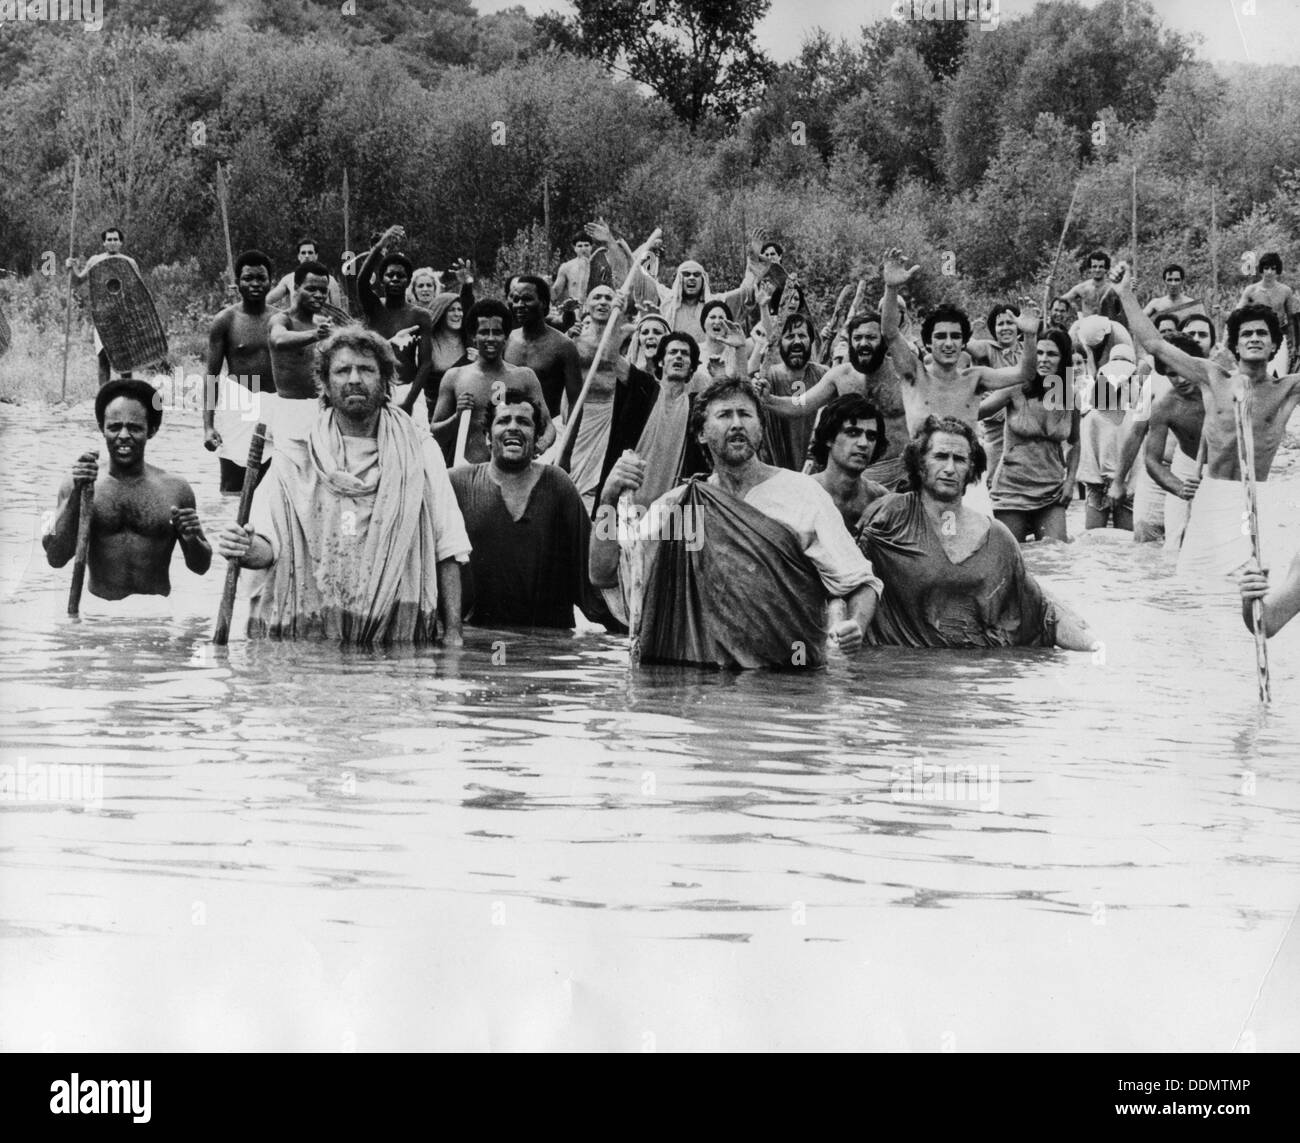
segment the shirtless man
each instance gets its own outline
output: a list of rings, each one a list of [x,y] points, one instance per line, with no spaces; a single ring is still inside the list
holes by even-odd
[[[1277,316],[1282,335],[1291,348],[1289,354],[1278,362],[1282,368],[1295,359],[1295,347],[1300,344],[1300,298],[1290,286],[1280,281],[1283,265],[1279,254],[1274,252],[1261,255],[1257,267],[1260,273],[1260,280],[1245,287],[1238,302],[1238,307],[1250,304],[1262,304],[1271,307]]]
[[[592,240],[584,233],[574,236],[573,247],[575,257],[561,264],[558,270],[553,284],[548,289],[558,305],[569,299],[575,300],[581,304],[585,302],[589,287],[593,246]]]
[[[235,439],[225,441],[215,422],[217,407],[244,409],[243,418],[252,414],[254,394],[276,393],[268,336],[270,313],[265,302],[271,281],[271,262],[261,250],[242,251],[235,263],[236,285],[241,301],[220,311],[209,330],[202,422],[204,447],[219,454],[221,493],[236,493],[242,490],[251,425]],[[218,402],[218,385],[223,386],[223,398]]]
[[[867,478],[891,487],[903,477],[902,456],[909,439],[901,383],[882,335],[880,316],[871,312],[855,315],[849,324],[848,359],[827,371],[820,381],[802,394],[786,398],[772,396],[767,398],[767,407],[779,416],[796,416],[821,409],[837,398],[853,394],[864,397],[869,405],[883,417],[884,441],[878,456],[866,471]]]
[[[1170,391],[1155,399],[1147,419],[1144,459],[1145,467],[1152,480],[1169,494],[1165,501],[1165,550],[1175,551],[1179,548],[1186,525],[1189,507],[1200,481],[1197,461],[1205,414],[1205,405],[1197,382],[1169,370]],[[1202,359],[1204,355],[1196,341],[1184,334],[1175,334],[1170,343],[1195,358]],[[1175,437],[1176,448],[1171,459],[1166,462],[1167,442],[1170,432]]]
[[[551,304],[550,288],[543,278],[526,274],[515,276],[511,281],[508,298],[515,325],[506,344],[504,359],[508,364],[527,367],[537,376],[542,388],[549,416],[553,419],[559,415],[562,399],[566,394],[572,407],[583,381],[577,348],[573,340],[550,326],[546,320]]]
[[[292,272],[285,274],[271,290],[266,298],[268,306],[277,307],[286,302],[293,305],[292,293],[296,286],[294,275]],[[313,239],[305,237],[299,240],[297,251],[297,260],[300,265],[309,262],[319,262],[316,243]],[[327,296],[325,300],[331,305],[340,309],[346,309],[343,289],[337,280],[327,274]]]
[[[323,264],[311,260],[299,264],[293,275],[292,309],[271,316],[268,337],[277,394],[280,400],[274,430],[277,437],[285,439],[305,439],[309,434],[319,408],[316,346],[335,331],[329,318],[320,315],[328,294],[328,272]]]
[[[1080,318],[1098,314],[1110,316],[1104,313],[1102,303],[1111,292],[1111,283],[1106,279],[1111,263],[1110,256],[1103,250],[1094,250],[1087,258],[1087,277],[1073,287],[1063,296],[1063,300],[1077,308]]]
[[[491,459],[487,439],[491,410],[507,390],[516,389],[526,392],[544,407],[545,397],[537,376],[532,369],[508,364],[502,356],[511,327],[511,313],[504,303],[494,299],[483,299],[472,307],[465,321],[473,331],[473,342],[478,354],[476,362],[448,370],[441,382],[430,428],[439,442],[456,440],[461,412],[471,410],[471,418],[464,459],[469,463],[478,463]],[[548,417],[536,445],[539,456],[555,439],[555,423]]]
[[[65,260],[65,268],[70,269],[72,285],[78,289],[87,281],[90,269],[105,258],[114,255],[122,255],[138,270],[138,266],[134,259],[121,253],[124,242],[123,232],[119,228],[111,227],[101,231],[102,251],[90,257],[79,271],[71,258]],[[111,377],[111,364],[96,328],[94,338],[94,343],[97,356],[99,385],[103,386]],[[129,370],[124,376],[130,376]]]
[[[197,575],[207,573],[213,552],[199,522],[192,487],[184,480],[145,463],[146,442],[157,433],[163,415],[153,387],[141,380],[122,379],[109,382],[98,391],[95,403],[96,420],[103,434],[109,457],[108,474],[100,475],[96,451],[81,454],[60,490],[53,524],[42,540],[51,567],[62,568],[75,554],[82,486],[95,486],[88,558],[88,586],[92,596],[117,601],[131,595],[170,595],[169,567],[175,545],[179,542],[187,567]]]
[[[1251,304],[1234,310],[1228,319],[1228,347],[1238,361],[1232,372],[1213,361],[1194,357],[1161,338],[1136,301],[1127,267],[1119,267],[1115,286],[1139,343],[1170,370],[1199,385],[1205,404],[1204,434],[1207,452],[1206,474],[1196,492],[1178,564],[1179,574],[1205,579],[1214,575],[1234,575],[1250,558],[1250,544],[1241,527],[1244,499],[1241,491],[1233,397],[1244,389],[1249,395],[1261,523],[1267,531],[1285,525],[1287,518],[1283,505],[1269,503],[1277,495],[1266,482],[1290,416],[1300,402],[1300,373],[1274,378],[1268,374],[1269,360],[1275,353],[1282,335],[1276,314],[1270,307]],[[1275,554],[1266,541],[1265,550]]]
[[[1162,319],[1168,316],[1174,319],[1176,324],[1182,323],[1183,319],[1193,314],[1208,316],[1202,303],[1184,292],[1185,271],[1181,265],[1172,262],[1163,269],[1162,276],[1166,291],[1164,295],[1152,299],[1144,309],[1144,313],[1159,325]]]
[[[364,263],[358,279],[358,294],[366,325],[388,340],[393,347],[398,363],[393,400],[400,404],[407,394],[406,385],[422,391],[432,364],[433,318],[427,310],[409,303],[406,296],[414,265],[404,254],[386,252],[390,246],[405,239],[405,230],[398,225],[387,229]],[[374,290],[376,277],[381,284],[382,296]]]
[[[860,394],[851,394],[835,399],[825,408],[817,424],[811,445],[812,457],[824,469],[813,477],[830,495],[850,531],[855,533],[863,513],[871,503],[892,490],[865,475],[869,467],[877,461],[885,446],[884,419]]]
[[[885,289],[882,307],[882,332],[902,381],[902,395],[909,431],[914,434],[929,416],[956,418],[974,426],[978,419],[981,393],[995,389],[1027,384],[1035,377],[1036,345],[1041,313],[1031,301],[1023,301],[1016,323],[1025,339],[1017,366],[998,369],[982,366],[959,367],[959,361],[971,330],[969,318],[957,308],[943,304],[929,314],[922,326],[922,340],[934,359],[928,368],[898,330],[897,290],[920,270],[919,265],[907,269],[902,253],[897,249],[886,252],[883,270]]]

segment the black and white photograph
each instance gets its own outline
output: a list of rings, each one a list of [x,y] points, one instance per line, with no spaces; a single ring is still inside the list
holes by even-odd
[[[1092,1088],[1108,1120],[1248,1117],[1250,1060],[1300,1048],[1300,2],[1259,0],[0,0],[0,1052],[122,1056],[117,1072],[53,1068],[36,1101],[50,1113],[149,1121],[151,1090],[130,1054],[761,1053],[1220,1055],[1220,1068],[1115,1069]]]

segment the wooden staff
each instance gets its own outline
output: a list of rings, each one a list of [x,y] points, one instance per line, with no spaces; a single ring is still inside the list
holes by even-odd
[[[1044,293],[1042,311],[1045,316],[1050,313],[1050,299],[1055,275],[1064,246],[1066,236],[1072,219],[1080,183],[1082,176],[1076,180],[1059,241],[1058,246],[1048,277]]]
[[[1263,567],[1260,543],[1254,461],[1252,417],[1248,392],[1244,384],[1234,395],[1238,457],[1247,504],[1247,519],[1253,559],[1258,567]],[[1268,704],[1271,698],[1267,651],[1267,638],[1263,615],[1263,601],[1259,598],[1252,600],[1252,624],[1254,629],[1256,668],[1260,702]]]
[[[460,414],[453,458],[453,468],[466,463],[466,451],[469,431],[472,414],[472,409],[463,409]]]
[[[1137,168],[1135,164],[1132,171],[1131,212],[1131,270],[1134,280],[1136,280],[1136,265],[1138,245],[1137,206]]]
[[[640,662],[640,626],[644,588],[644,550],[632,490],[624,490],[620,496],[617,507],[617,521],[620,549],[621,580],[625,590],[629,636],[629,659],[632,666]]]
[[[621,325],[617,312],[611,312],[582,388],[571,408],[564,429],[554,449],[554,463],[559,464],[574,430],[580,410],[602,362],[606,348],[616,325]],[[661,228],[655,228],[649,238],[633,253],[631,265],[620,292],[625,295],[629,292],[640,264],[640,260],[661,235]]]
[[[342,190],[343,228],[344,251],[350,251],[350,218],[349,213],[350,205],[349,178],[346,166],[343,172]]]
[[[260,421],[254,429],[235,523],[241,528],[247,524],[251,509],[251,504],[265,445],[266,424]],[[227,645],[238,579],[241,566],[238,560],[230,560],[227,565],[226,575],[212,642],[219,646]]]
[[[70,265],[68,269],[68,278],[66,296],[65,327],[65,340],[63,356],[61,391],[61,400],[66,399],[66,391],[71,329],[73,298],[73,282],[74,268]],[[72,194],[69,240],[69,262],[75,256],[75,229],[77,196],[79,183],[80,159],[78,154],[74,159],[74,178]]]
[[[1214,315],[1214,307],[1218,302],[1219,277],[1218,256],[1217,221],[1217,187],[1212,183],[1211,192],[1210,247],[1211,262],[1212,284],[1210,304],[1206,307],[1210,314],[1210,319],[1217,329],[1217,322]]]
[[[94,483],[90,482],[82,486],[80,493],[79,513],[76,545],[68,605],[68,616],[77,618],[84,582],[89,546],[91,522],[93,511]]]
[[[236,285],[233,254],[230,232],[228,213],[228,189],[224,172],[222,165],[219,161],[216,165],[216,192],[222,217],[225,244],[227,259],[227,271],[231,286]]]

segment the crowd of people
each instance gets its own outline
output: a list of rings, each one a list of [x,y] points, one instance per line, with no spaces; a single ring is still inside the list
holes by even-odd
[[[328,638],[357,644],[462,642],[464,625],[573,628],[577,611],[611,631],[630,630],[643,661],[806,668],[867,645],[1093,647],[1088,626],[1025,569],[1023,543],[1068,540],[1066,509],[1082,496],[1085,529],[1120,528],[1139,543],[1164,543],[1180,574],[1197,581],[1236,576],[1248,626],[1258,599],[1270,635],[1300,609],[1300,553],[1275,587],[1251,556],[1233,398],[1248,399],[1259,518],[1270,556],[1284,510],[1267,478],[1300,393],[1300,374],[1286,371],[1300,343],[1300,304],[1271,254],[1224,323],[1188,292],[1182,266],[1165,267],[1162,294],[1140,304],[1129,268],[1097,249],[1084,260],[1085,279],[1050,302],[1046,318],[1029,298],[994,305],[977,337],[971,316],[946,302],[913,319],[902,293],[919,270],[896,248],[884,254],[877,304],[842,305],[820,326],[780,244],[761,231],[751,236],[741,282],[722,290],[696,260],[661,274],[662,239],[635,250],[603,220],[587,225],[553,279],[525,272],[507,280],[504,299],[478,296],[472,266],[415,267],[403,228],[391,226],[332,275],[309,237],[297,244],[297,265],[278,279],[269,256],[250,249],[234,260],[236,299],[212,320],[201,442],[217,456],[221,492],[253,488],[250,519],[204,530],[191,486],[145,462],[163,407],[149,382],[102,369],[95,410],[109,464],[83,453],[63,486],[44,544],[52,566],[67,564],[76,548],[82,488],[93,486],[88,590],[103,599],[168,592],[175,545],[194,574],[206,573],[214,551],[249,571],[249,637]],[[246,467],[255,421],[269,429],[261,463]],[[122,253],[124,235],[106,230],[102,257]]]

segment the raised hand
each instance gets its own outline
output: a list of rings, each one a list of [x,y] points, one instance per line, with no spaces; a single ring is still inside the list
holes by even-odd
[[[1132,295],[1134,286],[1132,270],[1126,262],[1120,262],[1110,274],[1110,280],[1116,292],[1122,295],[1127,294]]]
[[[1038,303],[1033,298],[1023,297],[1019,301],[1020,314],[1016,321],[1018,329],[1025,334],[1036,333],[1042,324],[1042,312]]]
[[[474,276],[472,263],[466,259],[458,259],[450,268],[455,275],[457,280],[462,286],[474,283]]]
[[[893,248],[886,251],[882,263],[882,278],[886,287],[892,287],[896,289],[911,280],[921,269],[919,264],[913,266],[909,269],[906,264],[907,260],[901,249]]]
[[[746,343],[746,336],[741,326],[732,320],[723,319],[723,332],[720,339],[723,344],[737,348],[743,348]]]
[[[584,230],[593,241],[605,245],[613,243],[613,234],[606,220],[602,218],[585,224]]]

